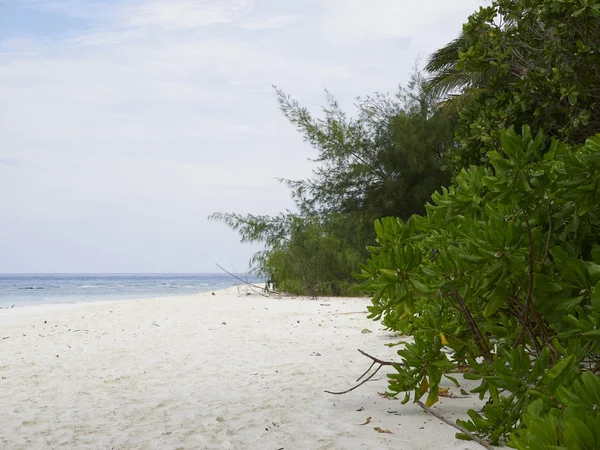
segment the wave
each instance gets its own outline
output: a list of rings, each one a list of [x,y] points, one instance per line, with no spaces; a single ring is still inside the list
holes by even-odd
[[[225,275],[208,274],[196,276],[171,275],[151,276],[140,275],[130,276],[95,276],[88,275],[42,276],[4,277],[0,276],[0,306],[13,302],[18,305],[54,303],[69,303],[82,300],[91,301],[106,299],[145,298],[166,297],[176,295],[188,295],[233,286],[238,282]],[[254,281],[252,277],[248,280]]]

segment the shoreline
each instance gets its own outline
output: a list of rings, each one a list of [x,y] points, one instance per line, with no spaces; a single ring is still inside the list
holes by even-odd
[[[234,295],[233,290],[237,290],[238,286],[224,288],[212,291],[201,292],[192,295],[186,294],[182,294],[166,296],[159,295],[150,297],[117,298],[101,300],[85,300],[70,302],[44,303],[42,304],[29,304],[12,308],[0,308],[0,326],[8,322],[9,324],[12,318],[21,317],[30,317],[84,309],[90,307],[101,307],[115,305],[119,305],[120,303],[154,301],[167,301],[177,299],[181,300],[186,299],[194,299],[199,297],[208,295],[212,296],[212,293],[224,295]]]
[[[423,412],[418,406],[379,396],[387,387],[384,367],[373,380],[347,395],[329,395],[323,391],[349,389],[371,362],[357,352],[358,348],[383,359],[399,360],[395,349],[383,345],[400,339],[365,317],[369,298],[342,298],[262,297],[235,287],[184,297],[67,304],[49,309],[37,304],[27,312],[22,308],[0,311],[0,399],[5,409],[0,421],[0,443],[2,448],[19,449],[39,448],[196,449],[310,448],[329,449],[435,448],[460,450],[480,448],[474,443],[454,439],[455,430]],[[474,394],[466,398],[442,399],[435,409],[453,420],[466,417],[466,409],[482,405]],[[472,385],[460,382],[466,390]],[[375,427],[392,433],[379,433]]]
[[[135,301],[152,300],[172,298],[189,297],[195,297],[200,295],[204,295],[208,293],[223,291],[227,291],[231,289],[236,289],[241,286],[233,286],[224,288],[201,291],[191,294],[187,293],[163,294],[158,294],[150,296],[111,297],[94,300],[84,299],[85,300],[65,301],[56,301],[40,303],[27,303],[20,305],[17,301],[13,305],[0,307],[0,317],[4,311],[31,308],[46,307],[50,309],[55,306],[60,308],[67,307],[70,305],[89,305],[111,303],[125,301]]]

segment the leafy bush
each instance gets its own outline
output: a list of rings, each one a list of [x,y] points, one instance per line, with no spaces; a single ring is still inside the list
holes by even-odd
[[[273,284],[277,290],[291,294],[312,296],[325,295],[348,295],[357,284],[350,274],[366,256],[364,237],[367,233],[367,223],[355,215],[330,214],[322,218],[288,213],[275,216],[262,216],[214,213],[210,218],[222,220],[240,234],[242,242],[264,242],[265,249],[255,254],[250,262],[254,273]]]
[[[588,139],[586,143],[574,148],[554,140],[550,146],[541,132],[534,137],[526,125],[519,136],[512,128],[501,134],[501,149],[488,152],[489,167],[473,166],[460,172],[452,186],[434,194],[425,215],[413,215],[406,221],[389,217],[374,222],[379,246],[369,248],[372,256],[355,276],[362,280],[361,288],[374,294],[369,317],[414,338],[398,352],[404,361],[391,376],[389,388],[393,394],[405,393],[404,401],[417,400],[427,394],[427,405],[436,403],[441,377],[452,379],[451,373],[466,370],[465,377],[482,381],[473,392],[490,399],[480,414],[472,410],[463,426],[494,443],[508,442],[517,448],[598,448],[597,416],[582,413],[591,408],[596,414],[600,361],[600,135]],[[541,432],[555,426],[555,433],[541,440]],[[593,390],[583,402],[583,388]]]

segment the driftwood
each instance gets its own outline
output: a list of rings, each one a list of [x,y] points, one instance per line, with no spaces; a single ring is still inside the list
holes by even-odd
[[[494,450],[490,443],[478,437],[464,428],[453,422],[427,406],[418,400],[415,403],[425,411],[447,424],[455,428],[467,436],[480,445],[489,450]],[[352,391],[369,381],[383,366],[391,366],[395,364],[394,362],[381,360],[381,359],[374,357],[359,349],[358,350],[360,353],[372,360],[372,363],[369,367],[356,381],[358,382],[369,373],[375,364],[379,364],[376,370],[368,377],[358,384],[345,391],[340,392],[324,391],[327,393],[335,395],[341,395]]]
[[[479,444],[485,448],[489,450],[495,450],[487,441],[481,439],[456,423],[451,421],[432,409],[427,406],[420,401],[416,401],[416,404],[422,408],[426,412],[432,415],[447,424],[455,428],[470,438],[475,442]]]
[[[262,287],[249,282],[234,274],[228,271],[221,266],[217,263],[215,263],[220,269],[237,280],[240,281],[248,286],[256,293],[263,296],[268,297],[269,297],[269,295],[264,293],[264,288]],[[259,289],[261,291],[257,291],[253,288]]]

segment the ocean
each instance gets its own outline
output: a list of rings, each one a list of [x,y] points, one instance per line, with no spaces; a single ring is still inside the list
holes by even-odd
[[[97,301],[124,299],[151,298],[185,295],[190,295],[222,289],[239,285],[239,281],[227,274],[221,273],[211,274],[0,274],[0,308],[7,308],[32,305]],[[260,284],[260,280],[253,275],[237,275],[248,281]]]

